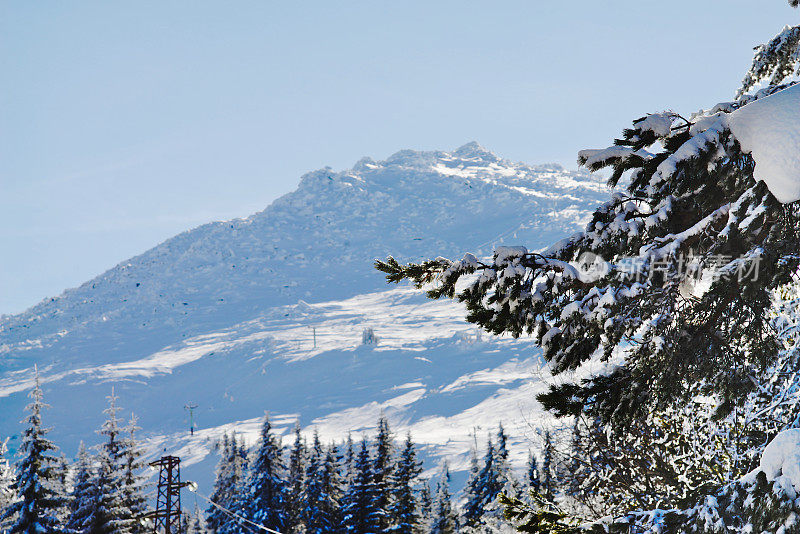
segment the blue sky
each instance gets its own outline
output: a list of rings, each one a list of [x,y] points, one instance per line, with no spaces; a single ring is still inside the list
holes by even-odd
[[[608,1],[440,2],[24,2],[0,3],[0,259],[0,313],[15,313],[81,282],[181,231],[211,220],[247,216],[295,187],[302,173],[328,165],[342,170],[366,155],[380,160],[400,149],[452,149],[474,139],[502,156],[531,163],[556,162],[572,168],[578,149],[606,146],[633,117],[667,108],[686,113],[731,98],[748,66],[753,46],[771,38],[783,25],[796,23],[800,14],[779,0]]]

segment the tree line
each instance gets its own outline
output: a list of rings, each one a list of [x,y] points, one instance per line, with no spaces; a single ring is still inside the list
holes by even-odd
[[[487,439],[485,451],[472,450],[468,478],[461,492],[452,491],[450,471],[445,461],[432,479],[423,478],[423,463],[410,433],[398,441],[384,416],[379,418],[374,438],[323,444],[316,430],[308,442],[296,424],[291,442],[285,445],[266,415],[257,442],[249,448],[241,437],[225,434],[216,445],[219,457],[209,509],[183,515],[182,532],[224,534],[271,531],[286,534],[447,534],[510,529],[498,504],[501,495],[524,500],[527,493],[555,495],[564,479],[551,434],[546,431],[540,457],[530,454],[524,476],[518,478],[510,464],[506,433],[501,424]],[[37,373],[20,446],[13,465],[5,459],[6,443],[0,441],[0,531],[4,534],[60,533],[71,534],[141,534],[153,528],[145,518],[154,487],[147,481],[143,449],[138,439],[136,417],[123,422],[113,389],[107,403],[106,418],[98,432],[102,439],[92,452],[81,442],[76,459],[70,463],[47,436],[51,429],[44,427],[41,414],[46,406]]]
[[[90,454],[82,442],[76,460],[71,466],[63,455],[57,456],[58,447],[46,437],[50,429],[43,426],[42,411],[45,406],[37,372],[34,389],[29,393],[32,400],[26,409],[29,413],[14,468],[5,461],[0,459],[0,531],[11,534],[49,533],[136,534],[147,532],[143,520],[147,502],[142,460],[143,454],[136,437],[137,426],[135,416],[125,423],[118,416],[117,398],[113,393],[108,397],[109,405],[105,412],[107,418],[98,432],[103,439],[95,454]],[[3,442],[0,453],[4,453],[6,448]]]
[[[395,438],[385,417],[379,417],[375,438],[354,441],[350,435],[343,443],[323,444],[315,430],[309,444],[296,424],[291,442],[285,445],[266,416],[257,443],[250,451],[236,435],[224,435],[219,444],[219,461],[206,524],[195,521],[189,531],[222,533],[257,532],[260,526],[281,533],[342,534],[394,533],[399,534],[451,534],[457,532],[486,532],[512,528],[503,516],[499,501],[501,494],[523,500],[530,491],[552,495],[557,492],[562,476],[556,464],[555,446],[550,432],[544,432],[544,446],[539,457],[530,453],[524,476],[519,479],[510,465],[506,433],[501,424],[494,435],[489,435],[483,456],[472,450],[468,477],[459,500],[454,499],[449,468],[446,461],[433,479],[423,479],[423,464],[418,458],[418,448],[409,433],[402,441]]]

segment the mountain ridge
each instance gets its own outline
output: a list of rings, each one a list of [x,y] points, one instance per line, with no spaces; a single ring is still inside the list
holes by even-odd
[[[421,186],[425,177],[438,179],[443,195],[460,196],[457,187],[482,187],[495,201],[502,189],[524,186],[530,193],[535,185],[546,187],[541,177],[565,177],[570,174],[588,178],[589,173],[567,173],[559,166],[528,166],[499,158],[473,141],[451,152],[402,150],[379,162],[361,160],[352,168],[337,173],[327,168],[304,174],[296,190],[280,197],[263,210],[244,218],[208,223],[183,232],[144,252],[120,263],[76,288],[69,289],[60,295],[44,300],[22,313],[3,317],[0,321],[0,336],[9,335],[16,328],[34,329],[34,324],[45,317],[59,318],[95,300],[98,286],[113,280],[116,290],[124,291],[119,300],[147,300],[152,304],[179,308],[174,314],[180,315],[182,306],[188,306],[195,288],[188,284],[174,292],[168,287],[148,287],[146,264],[157,266],[164,258],[173,264],[182,263],[185,270],[216,264],[218,279],[225,279],[236,269],[257,264],[256,255],[269,256],[275,261],[287,260],[294,267],[304,268],[313,243],[305,242],[302,248],[287,246],[278,239],[263,239],[248,251],[240,241],[238,250],[214,250],[214,245],[203,247],[203,241],[214,240],[236,243],[236,233],[250,233],[244,237],[254,241],[257,230],[285,231],[293,223],[287,215],[293,210],[299,217],[335,218],[335,211],[345,207],[340,203],[325,202],[327,196],[318,190],[334,187],[335,192],[361,198],[350,221],[338,221],[340,226],[360,217],[366,219],[365,208],[374,209],[363,200],[373,194],[377,201],[390,201],[387,180],[397,179],[398,173],[417,177],[404,187],[394,187],[396,193],[413,194],[413,186]],[[391,246],[385,246],[377,253],[360,255],[362,273],[370,272],[372,260],[390,254],[406,259],[415,259],[434,254],[460,254],[468,250],[457,250],[448,243],[432,244],[426,247],[409,246],[414,239],[431,241],[422,228],[412,222],[411,227]],[[313,298],[309,291],[291,290],[296,280],[285,279],[271,285],[273,290],[269,297],[286,303],[301,298]],[[409,217],[397,208],[385,218],[394,218],[399,224],[395,231],[402,234]],[[446,223],[447,213],[428,204],[427,208],[437,215],[433,223]],[[329,244],[326,254],[338,245],[346,250],[353,240],[346,237]],[[107,321],[116,310],[113,306],[100,316],[85,318],[91,321]],[[492,215],[470,197],[476,217]],[[256,274],[282,276],[273,266],[262,266],[261,272]],[[370,279],[369,289],[376,289],[381,280],[376,273]],[[502,172],[491,179],[502,178],[502,183],[487,183],[486,175]],[[309,224],[304,230],[320,233],[320,224]],[[219,267],[225,261],[229,262],[231,273],[224,273]],[[221,290],[216,302],[224,302],[227,291]],[[269,219],[282,219],[285,224],[269,225]],[[69,330],[71,326],[60,320],[61,330]],[[128,305],[119,303],[115,308],[130,309]],[[586,181],[597,189],[605,186]],[[459,208],[456,202],[450,202],[451,209]],[[476,252],[492,253],[484,247]],[[275,293],[283,293],[287,298],[280,299]],[[335,295],[320,295],[323,300]],[[568,190],[569,182],[561,189]],[[206,258],[197,258],[201,252]]]
[[[452,301],[430,301],[409,286],[389,287],[371,263],[391,253],[401,261],[469,252],[489,256],[496,245],[526,244],[533,251],[578,230],[609,192],[600,177],[554,165],[532,166],[502,159],[473,142],[452,151],[399,151],[381,162],[362,157],[352,168],[337,172],[327,168],[305,173],[296,189],[250,217],[210,223],[182,233],[60,295],[0,321],[0,395],[5,409],[0,414],[0,435],[15,435],[35,364],[40,370],[58,440],[70,451],[97,428],[107,391],[114,385],[123,406],[136,412],[153,451],[166,441],[194,451],[186,454],[201,466],[211,450],[209,439],[240,421],[245,432],[266,409],[285,420],[295,417],[332,439],[348,425],[364,425],[363,415],[384,409],[398,426],[419,433],[426,455],[464,454],[472,427],[486,425],[500,408],[512,413],[533,410],[533,394],[542,383],[533,380],[542,363],[532,342],[481,335],[464,321],[463,307]],[[202,430],[194,440],[184,435],[183,404],[196,401]],[[523,420],[507,424],[512,442],[522,443]],[[373,328],[380,341],[378,345],[362,345],[362,329]]]

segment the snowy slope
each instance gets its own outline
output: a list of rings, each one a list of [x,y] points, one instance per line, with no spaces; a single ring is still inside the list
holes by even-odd
[[[455,302],[430,302],[408,287],[388,287],[371,262],[390,253],[405,261],[438,255],[459,256],[468,251],[487,256],[499,244],[524,244],[535,250],[577,229],[608,192],[599,178],[549,165],[534,167],[503,160],[472,142],[451,153],[402,151],[381,162],[365,158],[348,171],[321,170],[305,174],[296,190],[249,218],[207,224],[177,236],[82,285],[18,315],[0,319],[0,436],[17,434],[34,363],[40,368],[50,409],[46,415],[55,437],[70,456],[80,439],[92,440],[112,384],[126,409],[135,411],[154,450],[180,451],[189,463],[203,461],[215,436],[230,428],[253,434],[265,409],[287,428],[296,419],[330,439],[341,438],[347,429],[367,430],[383,410],[398,430],[410,428],[429,454],[464,454],[471,442],[470,433],[477,429],[480,437],[501,418],[509,428],[521,459],[541,416],[533,403],[541,361],[529,341],[480,337]],[[183,405],[196,401],[199,433],[189,440]],[[362,345],[362,331],[369,326],[380,339],[379,345]],[[193,477],[207,481],[207,462],[200,464]]]

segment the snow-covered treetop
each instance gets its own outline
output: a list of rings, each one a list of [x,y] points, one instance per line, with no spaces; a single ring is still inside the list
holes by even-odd
[[[782,31],[766,44],[756,47],[756,53],[751,67],[744,79],[740,88],[737,93],[737,97],[741,97],[764,83],[772,86],[784,83],[788,79],[799,74],[800,62],[800,26],[790,26],[786,25]]]

